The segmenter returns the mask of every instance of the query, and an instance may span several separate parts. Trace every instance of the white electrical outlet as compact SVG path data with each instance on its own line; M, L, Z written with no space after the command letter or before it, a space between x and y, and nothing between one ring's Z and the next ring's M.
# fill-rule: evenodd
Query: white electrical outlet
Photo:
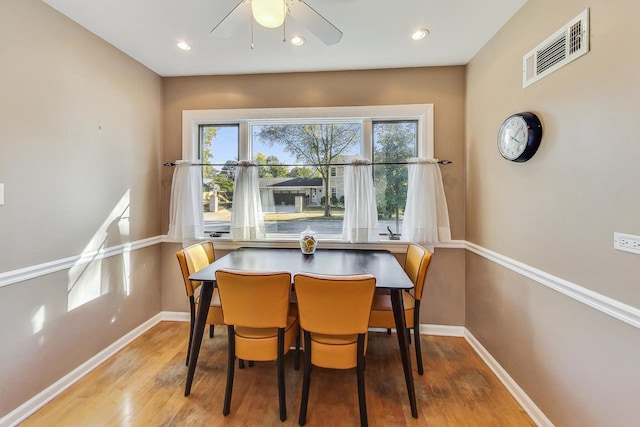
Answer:
M614 232L614 249L640 254L640 236Z

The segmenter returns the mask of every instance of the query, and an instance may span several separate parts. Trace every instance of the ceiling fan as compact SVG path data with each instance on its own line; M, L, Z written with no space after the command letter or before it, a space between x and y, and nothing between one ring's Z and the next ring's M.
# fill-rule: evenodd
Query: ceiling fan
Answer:
M304 0L241 0L237 3L211 31L213 35L222 38L230 38L238 27L251 18L252 26L254 21L267 28L277 28L283 25L288 16L302 24L326 45L332 45L337 43L341 40L343 33L335 26L310 6Z

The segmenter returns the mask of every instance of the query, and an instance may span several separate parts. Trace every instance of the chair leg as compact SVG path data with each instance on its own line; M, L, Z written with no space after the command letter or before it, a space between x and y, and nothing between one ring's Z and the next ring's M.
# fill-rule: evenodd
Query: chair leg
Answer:
M303 380L303 385L300 409L299 418L299 425L303 427L306 423L306 419L310 384L311 362L311 339L309 331L303 331L304 339L304 357Z
M239 369L244 369L245 367L244 359L238 359Z
M209 330L209 337L212 338L214 337L214 326L215 325L211 324Z
M225 392L224 404L223 409L223 415L226 416L230 413L230 408L234 376L235 354L235 334L233 325L228 325L228 357L227 380Z
M300 331L298 331L295 344L296 348L294 362L294 368L295 370L299 370L300 364L300 343L301 339L300 335Z
M277 365L278 387L279 400L280 420L284 422L287 418L286 403L285 386L284 363L284 328L279 328L277 338L277 359L276 361Z
M365 386L364 379L364 365L365 361L364 354L364 348L365 334L358 334L357 349L357 369L356 367L357 377L358 395L359 403L360 421L361 427L368 427L368 422L366 404Z
M389 327L387 330L387 335L391 335L391 330Z
M414 338L415 342L416 362L419 375L423 375L424 371L422 358L421 353L421 346L419 332L420 301L416 299L414 310Z
M186 366L188 366L188 360L189 362L191 348L193 337L195 321L195 309L194 296L190 297L190 324L189 337L187 353L186 360Z

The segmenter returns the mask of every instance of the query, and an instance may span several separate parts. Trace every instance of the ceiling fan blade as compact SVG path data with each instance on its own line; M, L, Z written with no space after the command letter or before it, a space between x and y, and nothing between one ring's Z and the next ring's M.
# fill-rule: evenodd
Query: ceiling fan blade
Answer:
M327 45L333 45L337 43L341 40L343 33L329 21L302 0L297 0L292 3L289 9L289 13L293 18L301 23L306 27L317 37Z
M247 22L251 16L250 7L250 2L243 0L241 0L238 4L233 7L216 25L210 32L213 35L218 38L228 39L233 35L238 27Z

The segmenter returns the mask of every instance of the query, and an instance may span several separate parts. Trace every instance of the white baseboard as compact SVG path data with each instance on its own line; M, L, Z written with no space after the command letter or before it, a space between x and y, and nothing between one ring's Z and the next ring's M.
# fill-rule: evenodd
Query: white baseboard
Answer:
M169 321L186 322L190 322L190 314L187 312L173 312L165 311L160 313L162 317L161 321Z
M32 398L2 418L0 420L0 427L12 427L17 425L57 396L63 392L127 345L161 321L166 320L178 320L185 317L189 321L189 313L181 313L161 312L137 327L88 360Z
M514 398L531 418L538 427L553 427L552 423L512 378L474 336L464 326L458 326L427 324L420 324L420 334L425 335L463 337L470 344L472 348L491 370ZM387 329L377 328L370 328L371 331L381 332L385 332ZM394 333L396 329L391 329Z
M535 424L540 427L553 427L553 424L512 378L493 357L471 333L465 328L464 337L478 355L493 372L514 398L522 407L525 411L532 419Z
M461 326L440 325L428 324L421 324L419 328L421 335L447 336L460 337L464 337L465 332L465 328ZM369 328L369 331L376 332L386 332L388 329L380 328ZM391 330L395 333L397 329L393 328Z
M433 324L420 324L420 334L429 335L440 336L444 336L463 337L465 333L465 327L461 326L439 325Z

